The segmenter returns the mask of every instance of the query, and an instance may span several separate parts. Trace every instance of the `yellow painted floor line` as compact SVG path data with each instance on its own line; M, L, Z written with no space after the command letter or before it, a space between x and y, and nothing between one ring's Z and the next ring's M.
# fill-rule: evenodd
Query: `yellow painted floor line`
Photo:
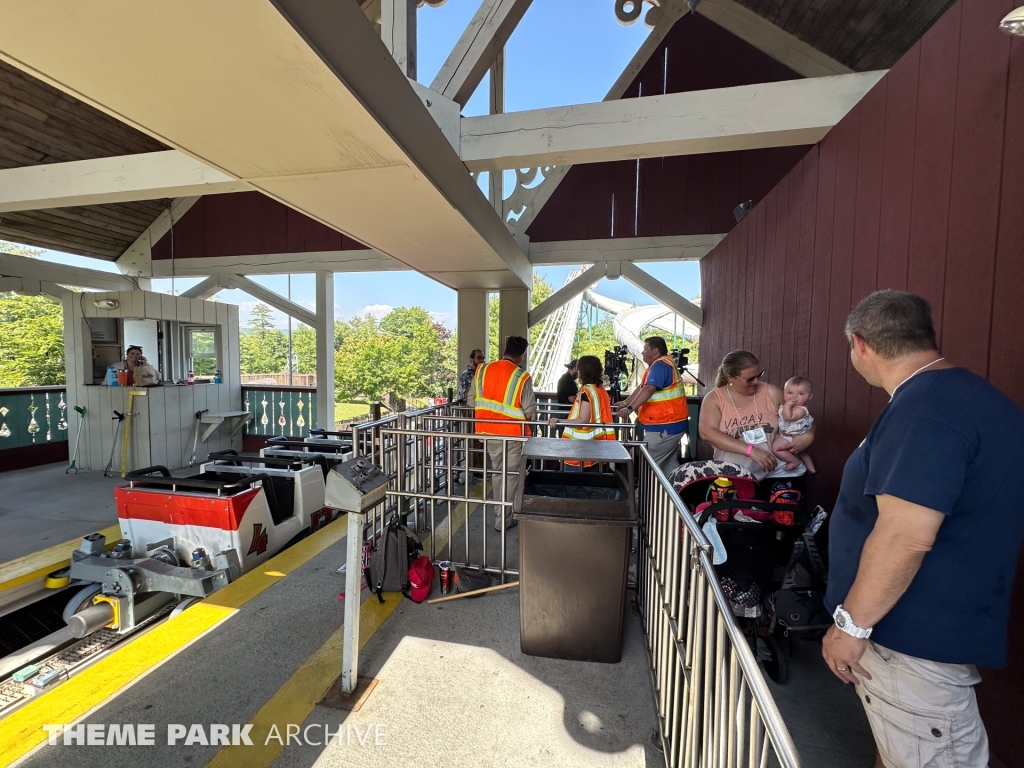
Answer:
M267 742L267 736L275 724L283 739L287 734L287 724L302 724L341 673L344 627L342 626L316 651L257 713L249 722L254 725L250 735L253 746L244 745L223 747L206 768L269 768L283 751L283 745L276 738ZM385 603L381 604L372 596L361 604L359 645L361 649L403 600L402 596L396 593L385 593ZM459 503L452 511L453 535L465 524L469 515L476 511L486 495L481 483L470 491L468 500ZM430 552L430 535L437 535L447 541L448 518L446 517L424 540L424 552Z
M310 656L268 702L247 722L253 725L250 735L253 745L223 746L206 768L269 768L284 749L283 744L275 738L268 741L267 736L275 724L283 740L287 737L287 724L302 724L341 674L344 627L343 625L316 651ZM404 599L400 593L385 593L384 605L373 596L361 603L359 644L360 650Z
M49 692L36 697L17 711L0 720L0 768L5 768L47 739L43 724L72 724L100 706L113 696L182 650L235 613L241 606L332 545L344 538L347 531L347 519L343 516L196 605L171 620L164 622Z
M81 536L74 539L15 559L0 565L0 592L12 589L28 582L45 577L49 573L69 565L71 552L78 548L82 540ZM111 548L116 541L121 538L120 527L115 525L98 531L107 538L107 549Z

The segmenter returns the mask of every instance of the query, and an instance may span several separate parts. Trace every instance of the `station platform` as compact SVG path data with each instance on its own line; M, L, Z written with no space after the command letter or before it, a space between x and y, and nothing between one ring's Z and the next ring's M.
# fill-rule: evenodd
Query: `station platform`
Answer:
M141 634L49 692L39 696L0 721L0 768L14 764L37 768L147 766L194 768L198 766L307 767L424 765L467 766L661 766L666 761L658 749L656 708L642 626L635 612L627 611L623 660L614 666L528 657L519 651L519 596L517 588L438 604L416 604L396 594L386 594L383 605L364 591L362 604L360 674L378 681L357 712L343 712L318 704L341 672L344 575L346 520L342 517L195 606ZM808 642L792 660L790 684L772 688L806 766L869 767L875 759L869 731L853 689L834 682L820 662L820 647ZM101 745L47 744L45 725L103 726L104 740L113 726L153 724L153 745ZM442 553L448 540L476 539L493 518L477 500L454 508L450 522L439 510L424 542L428 553L434 536ZM215 724L247 728L252 745L206 745ZM517 536L513 527L504 546L512 568L516 564ZM167 744L169 723L186 729L174 745ZM501 543L489 534L488 550ZM323 744L326 726L332 743Z

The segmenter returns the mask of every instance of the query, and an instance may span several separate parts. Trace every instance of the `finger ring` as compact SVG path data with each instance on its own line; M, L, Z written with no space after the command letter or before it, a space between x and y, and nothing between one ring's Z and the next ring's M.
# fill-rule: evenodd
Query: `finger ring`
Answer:
M847 672L849 668L845 668L837 666L837 670L841 672Z

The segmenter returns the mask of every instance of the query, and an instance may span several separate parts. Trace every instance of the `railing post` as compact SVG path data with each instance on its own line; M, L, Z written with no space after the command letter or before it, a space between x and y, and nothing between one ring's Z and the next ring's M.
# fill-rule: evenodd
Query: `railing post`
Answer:
M361 599L362 561L362 541L366 515L350 511L348 517L345 600L343 643L342 690L348 695L355 691L358 675L359 627Z

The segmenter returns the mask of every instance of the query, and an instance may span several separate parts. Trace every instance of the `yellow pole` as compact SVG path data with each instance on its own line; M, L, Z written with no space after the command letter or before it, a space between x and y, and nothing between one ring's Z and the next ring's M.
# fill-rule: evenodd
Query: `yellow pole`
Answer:
M133 409L133 401L136 396L146 396L146 390L133 390L129 392L128 401L126 412L126 420L123 438L121 465L121 478L125 477L127 469L127 460L130 429L134 414Z

